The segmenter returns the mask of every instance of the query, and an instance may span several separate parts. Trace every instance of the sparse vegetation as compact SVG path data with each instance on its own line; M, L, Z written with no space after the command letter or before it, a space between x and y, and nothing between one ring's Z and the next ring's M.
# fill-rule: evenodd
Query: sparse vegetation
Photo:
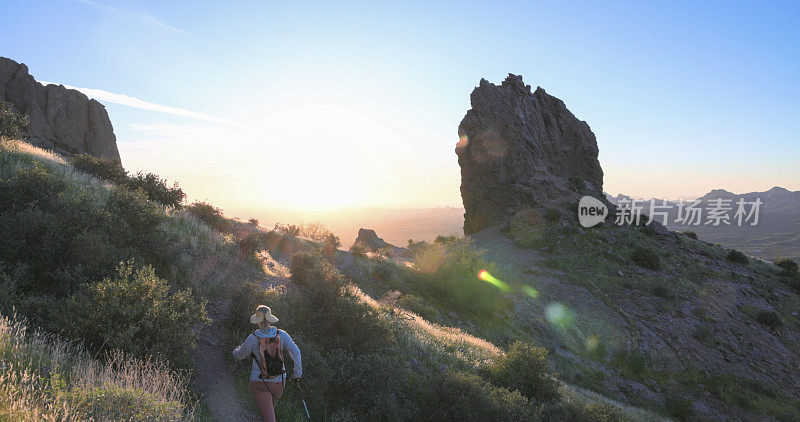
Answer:
M691 231L684 231L683 234L688 237L695 240L698 240L698 236L695 232Z
M17 113L13 105L10 103L4 101L0 101L0 139L4 138L17 139L21 137L23 132L27 127L29 123L27 117Z

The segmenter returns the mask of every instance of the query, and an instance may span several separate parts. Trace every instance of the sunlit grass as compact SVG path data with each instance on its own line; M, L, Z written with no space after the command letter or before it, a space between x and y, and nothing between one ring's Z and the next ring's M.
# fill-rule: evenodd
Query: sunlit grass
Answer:
M0 356L2 360L0 367L0 420L19 421L108 420L153 421L180 421L193 419L197 403L187 393L187 378L183 375L170 371L163 364L129 358L118 352L112 353L102 362L93 359L80 347L28 327L24 322L0 316Z

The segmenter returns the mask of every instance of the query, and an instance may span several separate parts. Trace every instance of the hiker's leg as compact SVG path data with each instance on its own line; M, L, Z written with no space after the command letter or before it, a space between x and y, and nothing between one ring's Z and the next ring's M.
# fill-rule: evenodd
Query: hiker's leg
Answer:
M272 393L265 384L264 382L256 381L249 384L251 394L259 410L263 422L275 422L275 418L273 397Z
M284 387L282 383L274 382L269 383L269 389L272 396L273 408L282 395L284 390Z

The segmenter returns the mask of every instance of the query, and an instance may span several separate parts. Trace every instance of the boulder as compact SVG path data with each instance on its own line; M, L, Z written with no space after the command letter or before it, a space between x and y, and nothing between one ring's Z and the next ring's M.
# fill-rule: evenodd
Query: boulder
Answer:
M18 112L27 116L29 121L26 135L33 144L56 150L66 154L84 153L116 161L120 160L113 128L104 106L95 100L91 100L78 91L66 88L62 85L51 85L44 86L35 80L29 73L27 66L4 57L0 57L0 101L10 102Z
M603 173L599 163L597 141L587 123L576 118L559 99L548 94L541 87L532 92L530 86L524 84L521 76L510 74L499 87L482 79L471 95L471 108L458 126L459 141L456 148L462 177L461 192L465 210L464 233L469 235L506 221L510 216L524 208L562 208L576 206L582 194L591 192L602 198Z

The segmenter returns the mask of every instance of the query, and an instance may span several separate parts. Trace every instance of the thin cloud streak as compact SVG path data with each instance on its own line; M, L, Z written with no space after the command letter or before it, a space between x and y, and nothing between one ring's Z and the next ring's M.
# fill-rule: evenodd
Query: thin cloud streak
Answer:
M180 29L166 23L150 15L143 13L129 11L120 9L110 6L91 0L72 0L73 2L87 5L107 15L118 16L129 16L144 21L160 28L184 35L189 35L186 31Z
M242 123L234 120L222 118L207 114L185 109L158 104L142 100L138 98L111 92L100 89L76 87L69 85L63 85L69 89L73 89L83 93L88 96L97 100L136 108L180 116L195 119L231 126L243 126ZM46 85L55 83L44 81L38 81Z

